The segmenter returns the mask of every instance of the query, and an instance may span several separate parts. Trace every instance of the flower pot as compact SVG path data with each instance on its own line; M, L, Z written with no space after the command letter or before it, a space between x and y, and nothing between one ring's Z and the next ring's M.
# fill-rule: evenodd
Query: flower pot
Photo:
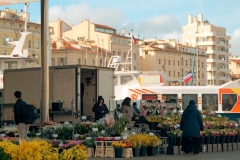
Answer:
M146 156L147 154L147 147L141 147L140 156Z
M219 144L220 138L220 136L216 136L215 139L215 144Z
M167 134L168 128L162 128L161 131L161 137L167 137L168 135Z
M210 136L206 136L205 139L205 144L209 144L210 142Z
M225 143L229 143L230 141L230 136L226 136L225 139Z
M235 136L230 136L230 143L234 143Z
M210 139L210 144L215 144L215 136L211 136Z
M140 150L142 149L138 148L133 148L133 156L135 157L139 157L140 155Z
M221 144L225 143L225 140L226 136L222 135L220 137L220 142Z
M158 124L157 122L149 122L149 129L152 130L156 130L156 128Z
M62 107L62 104L64 103L52 103L52 111L60 111Z
M205 137L203 136L204 137L200 137L199 142L200 140L200 145L204 144Z
M175 145L177 146L181 146L182 138L183 137L177 137L176 140L176 144Z
M157 152L157 147L147 147L147 156L156 156Z
M115 152L115 158L122 158L123 148L114 148Z
M235 142L238 143L240 138L240 135L235 135Z
M168 145L170 146L174 146L176 143L176 137L168 137Z

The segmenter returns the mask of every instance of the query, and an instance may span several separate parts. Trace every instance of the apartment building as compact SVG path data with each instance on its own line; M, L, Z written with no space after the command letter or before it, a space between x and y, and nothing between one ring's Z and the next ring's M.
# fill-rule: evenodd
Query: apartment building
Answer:
M10 55L13 49L15 47L7 43L7 38L11 38L15 41L19 40L21 36L21 31L22 33L25 29L25 23L24 18L27 14L28 20L29 18L29 14L24 12L19 12L18 14L17 10L11 10L8 8L5 9L0 11L0 36L3 38L0 38L0 54L3 55ZM28 53L30 57L34 57L38 59L38 61L34 62L28 63L27 62L25 67L36 67L40 66L41 58L41 28L40 24L29 22L27 24L27 31L32 32L31 34L27 35L27 37L25 43L23 47L24 49L28 49ZM5 69L12 69L17 68L17 61L12 60L14 61L9 62L5 61Z
M228 43L231 38L230 36L226 35L226 28L215 26L216 25L210 23L208 20L204 20L202 15L201 13L198 17L198 18L191 15L188 16L188 23L187 25L183 27L183 32L182 36L183 40L183 43L187 43L191 46L195 46L208 49L207 50L207 70L206 74L207 78L207 85L211 86L214 85L221 85L230 81L229 71L230 73L229 64L229 57L231 54L228 49L232 46Z
M163 40L150 39L144 40L142 42L140 57L141 63L141 71L164 71L166 75L167 83L169 85L177 85L181 86L186 85L183 80L183 78L186 74L194 69L194 78L193 85L199 85L203 86L207 85L206 68L206 61L207 57L206 54L206 50L200 48L196 49L195 47L179 44L178 40L173 39ZM199 60L195 59L195 66L194 63L194 54L198 51L198 59Z
M231 80L236 80L240 79L240 58L237 56L231 56L233 57L229 58L230 63L229 65L229 69L231 70L230 74Z
M125 33L125 29L122 30L122 33L117 33L117 30L111 27L105 25L92 23L87 19L76 26L71 26L70 31L68 26L63 27L63 23L56 21L49 22L49 25L54 28L54 32L51 37L52 37L53 42L56 37L68 38L77 42L79 45L84 44L88 44L96 48L95 50L96 54L95 58L89 61L94 61L96 66L102 66L106 67L106 64L108 64L110 56L117 55L121 57L122 62L125 62L127 57L130 50L131 39L129 35ZM132 56L130 51L130 55L132 59L132 70L140 70L139 55L139 44L137 44L132 46ZM85 59L81 59L81 64L84 64ZM127 66L131 71L131 66ZM120 70L123 68L121 67L118 69ZM106 60L106 62L103 61Z

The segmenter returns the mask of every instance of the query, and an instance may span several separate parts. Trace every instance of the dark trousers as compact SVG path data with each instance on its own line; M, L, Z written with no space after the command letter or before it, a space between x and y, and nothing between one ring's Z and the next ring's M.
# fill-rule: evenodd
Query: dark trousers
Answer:
M182 151L188 154L189 153L198 154L200 150L200 148L199 137L183 137L182 140Z

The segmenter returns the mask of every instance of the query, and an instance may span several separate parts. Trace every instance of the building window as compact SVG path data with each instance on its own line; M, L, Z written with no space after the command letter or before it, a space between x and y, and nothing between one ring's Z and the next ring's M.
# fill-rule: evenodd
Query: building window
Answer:
M92 64L94 67L94 60L92 60Z
M202 68L204 68L204 62L202 62Z
M136 55L135 53L133 58L134 58L135 61L136 59Z
M180 77L180 72L178 72L178 77Z
M78 59L78 63L80 66L81 62L81 59Z
M37 38L35 41L35 48L38 49L39 49L39 40Z
M52 58L52 66L55 66L55 58Z
M171 65L170 60L169 61L169 65Z
M161 59L159 59L159 64L161 64Z
M204 74L202 74L202 78L204 78Z
M173 60L173 66L175 66L175 60Z
M115 55L115 51L113 51L113 57Z
M29 39L28 44L28 48L31 48L31 41Z
M61 66L66 65L66 58L58 58L58 65Z
M136 71L136 66L134 66L133 69L134 70Z
M178 65L179 67L180 63L178 60Z
M192 66L192 59L190 57L190 66Z
M186 59L186 66L188 66L188 63Z
M169 76L171 76L171 72L169 70Z
M22 28L22 24L19 24L19 28Z
M184 62L182 61L184 61L183 58L182 56L182 58L181 63L182 67Z
M175 70L173 73L173 77L175 77Z
M31 28L29 27L31 26L27 25L27 29Z
M87 60L85 58L84 63L84 65L87 65Z
M8 36L4 35L3 36L3 45L7 45L6 41L6 37Z

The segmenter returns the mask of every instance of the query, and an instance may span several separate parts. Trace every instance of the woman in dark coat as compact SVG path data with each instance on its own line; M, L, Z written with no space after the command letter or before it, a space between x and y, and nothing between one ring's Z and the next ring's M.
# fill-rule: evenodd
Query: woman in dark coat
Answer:
M180 125L180 129L183 130L182 141L182 151L186 154L192 153L195 154L199 154L200 147L199 140L200 135L200 131L203 131L203 124L201 116L195 105L195 101L194 100L190 100L189 104L183 113Z
M104 117L106 116L104 115L109 113L109 111L105 103L104 104L104 100L102 96L99 96L98 99L98 103L97 103L93 106L92 111L95 112L95 119L96 121Z

